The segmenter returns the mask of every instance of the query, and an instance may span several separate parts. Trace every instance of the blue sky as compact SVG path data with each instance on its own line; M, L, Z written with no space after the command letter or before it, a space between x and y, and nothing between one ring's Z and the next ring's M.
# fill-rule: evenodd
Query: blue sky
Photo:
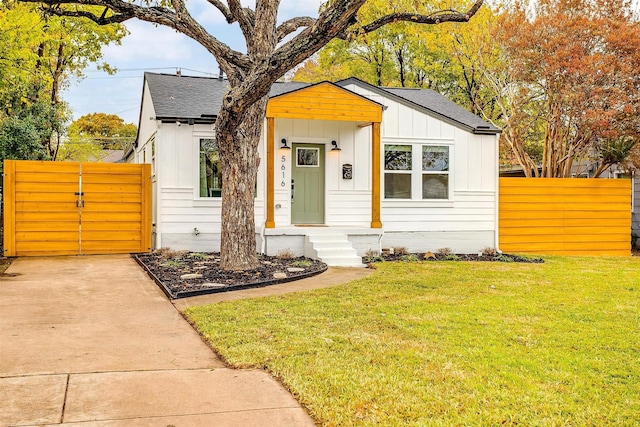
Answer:
M64 92L63 97L71 106L74 119L89 113L100 112L120 115L126 122L138 125L139 112L144 71L164 73L174 73L180 68L184 74L202 76L218 74L218 67L213 56L197 43L167 27L157 26L137 20L131 20L124 23L130 32L120 46L110 45L103 49L104 61L119 70L114 76L97 70L95 65L86 70L84 80L72 82L71 87ZM244 42L237 24L229 25L218 11L204 0L188 0L187 5L193 16L212 34L236 50L245 51ZM279 15L280 22L295 16L316 16L321 0L282 0ZM243 5L252 3L243 0Z

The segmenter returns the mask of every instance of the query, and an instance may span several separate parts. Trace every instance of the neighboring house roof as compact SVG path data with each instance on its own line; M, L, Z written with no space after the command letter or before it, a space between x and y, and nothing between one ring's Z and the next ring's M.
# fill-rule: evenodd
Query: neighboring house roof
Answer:
M229 88L228 80L216 78L184 76L144 72L144 77L148 85L156 115L156 119L165 121L190 120L196 123L213 123L222 105L222 98ZM500 129L488 123L434 91L422 89L394 88L386 88L374 86L355 78L351 78L335 83L342 87L353 84L369 89L383 96L390 97L406 105L443 119L448 122L471 132L492 134L499 133ZM292 82L275 82L270 91L270 97L278 96L310 86L308 83Z
M122 163L124 155L124 150L103 150L102 155L98 160L99 162L108 163Z

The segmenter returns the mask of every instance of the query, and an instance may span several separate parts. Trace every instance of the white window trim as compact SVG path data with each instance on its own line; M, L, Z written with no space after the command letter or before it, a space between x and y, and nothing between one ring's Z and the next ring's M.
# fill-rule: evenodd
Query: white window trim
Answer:
M221 197L210 197L200 196L200 139L215 139L215 132L193 132L193 149L194 153L193 160L193 191L193 200L199 205L209 206L212 205L221 205Z

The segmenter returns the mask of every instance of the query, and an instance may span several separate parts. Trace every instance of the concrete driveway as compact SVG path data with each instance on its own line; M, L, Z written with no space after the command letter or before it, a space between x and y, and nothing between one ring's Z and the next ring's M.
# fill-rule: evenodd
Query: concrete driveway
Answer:
M20 258L5 272L13 277L0 277L0 426L46 425L111 426L314 426L313 422L306 412L278 382L265 372L258 370L234 370L226 368L153 283L128 255L37 258Z

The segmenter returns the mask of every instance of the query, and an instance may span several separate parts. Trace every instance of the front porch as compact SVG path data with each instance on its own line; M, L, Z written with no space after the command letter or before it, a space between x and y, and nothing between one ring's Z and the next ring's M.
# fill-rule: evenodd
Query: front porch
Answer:
M275 228L264 228L261 233L262 241L262 252L273 257L284 251L289 251L296 256L305 256L322 261L331 266L363 267L362 258L368 250L380 251L383 232L381 228L361 227L302 226L291 225Z
M382 228L380 215L381 173L380 169L382 105L331 83L326 82L271 97L267 108L266 129L266 178L265 229L286 227L300 223L319 225L339 223L365 225L375 229Z

